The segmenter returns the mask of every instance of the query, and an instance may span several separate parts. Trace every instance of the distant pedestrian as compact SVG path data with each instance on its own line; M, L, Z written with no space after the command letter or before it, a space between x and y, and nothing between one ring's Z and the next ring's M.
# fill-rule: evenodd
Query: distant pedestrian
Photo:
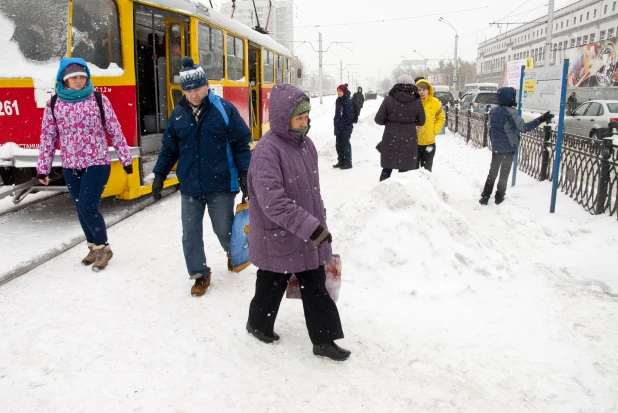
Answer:
M380 176L380 181L388 179L391 175L393 169L397 169L401 172L418 169L418 147L417 126L425 125L425 111L412 77L408 75L401 75L382 103L375 117L375 122L380 125L385 125L383 136L380 144L382 172Z
M352 169L352 150L350 141L353 129L354 110L354 106L350 97L350 93L345 83L337 87L337 91L338 97L336 101L336 107L334 119L334 133L336 137L336 149L338 156L338 162L332 167L343 169Z
M577 100L576 93L574 92L573 91L567 100L567 113L569 116L574 114L573 113L577 107L578 102Z
M416 84L423 104L425 112L425 124L422 126L417 126L419 155L420 166L431 172L434 158L436 151L435 137L440 131L444 123L445 116L443 112L441 103L438 99L434 97L434 92L433 87L430 82L424 79L419 79Z
M527 123L517 114L516 89L509 87L503 87L497 90L497 97L499 106L495 106L490 113L490 135L492 146L492 161L486 182L479 203L486 206L493 191L495 181L499 172L500 175L495 196L495 204L501 204L504 199L509 175L515 152L519 144L518 131L524 133L538 127L541 123L550 121L554 117L549 111L532 121Z
M415 78L414 79L414 83L417 84L419 84L417 83L421 80L424 80L425 78L423 76L419 76Z
M358 87L357 92L352 96L352 100L354 107L354 116L353 123L357 123L358 122L358 118L363 107L365 98L364 97L363 91L362 87Z
M234 212L235 196L241 190L245 199L247 192L247 173L251 157L249 144L251 136L250 130L233 104L219 97L209 90L207 77L201 66L195 65L191 57L183 57L180 75L180 85L184 93L171 114L164 133L161 151L153 171L155 176L151 191L155 200L160 200L163 183L173 167L177 162L176 174L180 184L181 199L182 241L185 260L189 278L196 281L190 291L193 296L203 296L211 281L211 269L207 264L203 239L203 220L206 207L214 231L222 248L226 252L228 270L232 271L230 255L230 242Z
M332 237L326 225L326 212L321 195L317 151L311 139L306 135L308 131L310 104L309 97L293 85L281 84L273 88L270 97L270 130L264 135L255 149L248 175L248 188L251 201L249 207L251 230L249 234L249 253L251 262L258 267L255 294L250 304L247 330L260 341L270 344L280 338L274 331L274 326L282 298L290 278L294 273L299 282L306 323L314 354L336 360L345 360L351 353L333 342L344 337L338 311L325 286L325 266L331 259L331 247Z
M106 134L109 138L126 173L132 174L132 158L119 122L107 97L95 91L90 78L90 72L84 59L80 58L62 58L56 78L56 97L47 103L44 113L40 143L40 151L37 166L37 179L44 185L48 185L56 146L59 141L63 176L70 194L75 204L80 224L85 235L89 252L82 260L82 265L93 265L92 270L97 271L105 268L113 255L108 240L105 221L98 207L100 201L111 171L111 161Z

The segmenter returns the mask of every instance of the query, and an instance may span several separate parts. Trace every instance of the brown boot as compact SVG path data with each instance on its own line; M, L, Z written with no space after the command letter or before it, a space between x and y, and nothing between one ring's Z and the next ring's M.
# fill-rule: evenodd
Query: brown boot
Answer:
M233 272L233 269L231 257L231 253L229 251L227 254L227 265L228 271Z
M86 257L83 258L81 262L83 266L88 266L93 264L96 260L96 253L94 249L93 250L94 244L90 243L87 243L89 251L89 252Z
M195 278L195 283L191 289L191 295L196 297L203 296L210 284L211 276L209 275L207 276L200 276L197 278ZM192 278L193 278L201 274L195 274Z
M97 245L93 247L97 255L96 254L96 259L92 267L93 271L99 271L105 268L108 264L110 259L112 258L113 254L109 245Z

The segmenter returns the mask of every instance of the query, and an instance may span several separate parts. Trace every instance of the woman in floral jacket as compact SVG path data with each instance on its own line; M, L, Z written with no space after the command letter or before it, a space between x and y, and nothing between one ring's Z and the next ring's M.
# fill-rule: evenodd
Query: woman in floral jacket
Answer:
M79 220L86 237L89 253L82 261L83 265L93 265L93 270L98 271L106 267L113 254L108 243L105 221L98 207L104 189L109 177L111 160L106 135L106 131L127 174L132 174L132 160L129 149L117 118L108 99L101 94L102 112L99 107L86 62L80 58L65 58L61 60L57 76L56 90L57 98L52 109L51 102L47 103L44 113L40 143L40 151L37 166L38 179L44 186L48 184L56 147L59 141L63 176L75 204Z

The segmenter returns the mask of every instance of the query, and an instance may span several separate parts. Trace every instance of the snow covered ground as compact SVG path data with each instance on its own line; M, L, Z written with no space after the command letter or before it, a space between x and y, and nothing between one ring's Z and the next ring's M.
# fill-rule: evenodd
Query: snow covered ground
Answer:
M82 244L0 288L0 411L5 412L202 412L584 412L617 412L618 406L618 274L614 263L618 230L616 217L591 216L560 192L556 214L549 214L550 183L540 183L519 172L517 187L508 189L505 203L481 207L477 201L490 163L490 151L468 148L463 141L449 134L439 137L433 175L422 170L394 176L379 184L379 157L375 147L383 130L372 121L381 100L367 102L352 137L354 169L343 171L330 167L336 160L332 131L333 97L326 97L322 106L313 98L311 135L319 150L322 189L335 251L342 255L343 283L338 304L346 337L340 344L354 352L347 362L337 363L313 357L299 301L284 299L275 328L282 340L273 345L262 344L246 333L244 328L254 285L254 266L239 274L228 273L214 234L209 231L204 235L209 263L213 269L213 283L204 298L191 298L182 256L179 195L174 194L109 229L115 255L106 271L97 274L78 264L87 248ZM2 254L0 270L8 261Z

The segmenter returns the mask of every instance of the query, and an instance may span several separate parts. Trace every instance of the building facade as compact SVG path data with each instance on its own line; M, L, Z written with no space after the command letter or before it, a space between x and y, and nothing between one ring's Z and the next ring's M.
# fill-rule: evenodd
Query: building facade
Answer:
M570 62L569 87L595 87L600 85L584 84L586 79L591 77L595 59L604 62L600 64L605 67L609 56L614 61L614 44L618 29L618 0L582 0L553 12L550 65L562 64L566 57ZM545 63L545 48L548 25L547 15L478 44L476 81L497 83L502 86L505 82L505 70L507 62L532 58L535 67L542 67ZM616 86L612 84L600 86ZM585 66L583 72L580 66ZM614 77L613 72L609 77Z
M250 27L255 28L259 21L260 27L268 30L268 34L279 43L293 51L294 32L293 28L294 26L293 4L292 0L273 0L269 18L269 0L255 0L255 8L252 0L236 0L233 18L240 21ZM228 16L232 16L233 4L230 0L221 4L221 12Z

